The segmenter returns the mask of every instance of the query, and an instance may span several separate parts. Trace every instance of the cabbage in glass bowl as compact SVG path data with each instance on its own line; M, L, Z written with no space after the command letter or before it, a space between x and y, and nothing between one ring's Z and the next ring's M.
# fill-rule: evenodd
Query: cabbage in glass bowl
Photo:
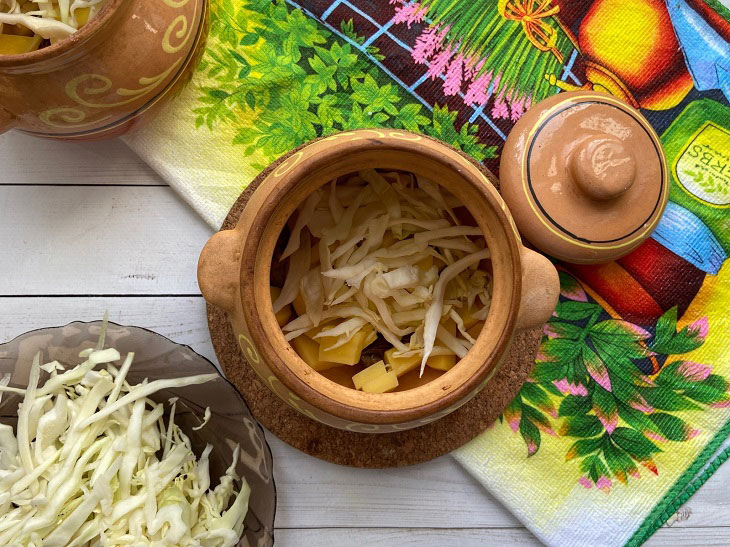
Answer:
M188 348L148 330L109 323L99 346L103 322L77 323L32 331L0 346L0 500L0 514L6 517L0 528L0 543L11 544L23 537L23 544L52 546L120 543L143 540L142 535L170 538L181 537L173 545L272 545L276 495L272 471L272 457L262 429L254 420L240 395L209 361ZM64 379L83 361L99 361L80 383ZM150 394L143 416L135 422L133 415L144 405L131 401L156 387L164 387ZM99 383L105 383L105 395L97 408L93 399ZM129 361L128 369L117 391L109 388ZM243 535L237 540L232 538L233 527L239 531L243 523ZM134 423L142 424L137 435L131 433ZM54 386L63 382L65 387L50 395ZM94 406L85 412L80 400ZM109 521L124 531L109 529ZM79 440L86 433L94 442ZM114 513L126 515L114 521ZM26 537L21 534L26 530L34 530Z

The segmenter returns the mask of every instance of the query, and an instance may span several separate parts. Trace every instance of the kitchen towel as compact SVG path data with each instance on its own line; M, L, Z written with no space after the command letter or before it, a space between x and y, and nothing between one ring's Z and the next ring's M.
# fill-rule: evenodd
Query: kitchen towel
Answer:
M672 178L669 206L652 238L622 260L598 266L559 265L562 297L548 324L533 373L496 425L453 455L545 543L558 546L640 545L690 497L730 454L730 349L724 337L730 330L730 266L725 262L730 248L730 11L718 0L488 0L480 3L472 0L211 0L211 31L205 56L190 85L155 122L125 139L216 229L240 192L268 163L303 142L335 131L367 127L393 127L422 132L454 145L496 171L503 142L512 125L531 104L562 90L592 88L609 92L640 108L661 136Z

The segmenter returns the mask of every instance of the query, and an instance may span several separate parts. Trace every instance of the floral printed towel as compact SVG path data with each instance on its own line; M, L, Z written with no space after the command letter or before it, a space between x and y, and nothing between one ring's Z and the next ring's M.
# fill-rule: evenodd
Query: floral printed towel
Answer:
M624 259L598 266L559 265L562 292L557 309L548 324L533 373L497 423L454 456L548 545L640 545L730 456L730 349L722 333L730 332L730 268L726 260L730 251L730 70L730 13L719 0L486 0L211 0L212 23L208 49L192 83L155 123L127 138L127 143L163 175L213 227L218 227L239 192L269 163L300 143L335 131L365 127L393 127L422 132L452 144L497 171L500 149L511 126L531 104L561 90L585 87L607 91L640 108L661 135L672 178L669 206L652 238Z

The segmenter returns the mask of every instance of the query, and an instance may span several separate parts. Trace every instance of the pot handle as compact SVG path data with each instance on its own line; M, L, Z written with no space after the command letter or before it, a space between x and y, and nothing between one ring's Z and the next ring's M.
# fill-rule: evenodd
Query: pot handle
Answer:
M198 283L204 298L207 302L228 312L232 312L235 307L235 300L239 283L240 257L240 233L235 230L222 230L213 235L208 241L201 252L198 264Z
M554 265L544 256L523 246L521 252L522 274L522 292L520 308L517 323L518 329L525 330L542 326L548 320L555 309L558 299L560 289L558 273Z
M0 107L0 134L4 133L14 127L16 123L16 117L1 106Z

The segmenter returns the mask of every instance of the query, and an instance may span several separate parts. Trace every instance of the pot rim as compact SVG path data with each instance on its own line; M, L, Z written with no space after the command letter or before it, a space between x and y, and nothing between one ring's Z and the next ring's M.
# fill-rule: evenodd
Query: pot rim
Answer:
M125 4L128 0L107 0L107 2L98 13L85 25L74 33L55 44L32 52L12 55L0 55L0 68L13 68L25 66L49 60L62 55L78 45L85 42L96 34L117 12L120 7Z
M274 374L295 395L318 409L341 418L364 424L401 424L427 418L424 423L454 410L483 388L506 356L515 330L521 298L521 243L514 229L506 206L480 166L459 150L429 137L401 130L382 132L345 142L335 142L309 157L304 157L303 151L327 139L320 139L292 153L269 177L277 176L277 184L254 217L242 248L240 270L240 304L253 341ZM453 193L478 195L477 206L486 205L498 224L502 234L490 234L478 219L490 216L466 205L483 230L490 249L500 245L509 255L507 263L499 268L501 274L510 276L511 290L506 293L501 312L490 311L485 327L500 329L490 346L481 334L477 343L455 367L423 386L395 393L368 394L335 383L306 365L286 341L276 321L268 288L274 247L284 224L299 203L284 197L297 191L307 195L335 177L359 169L353 166L335 173L331 167L339 161L348 161L360 154L374 150L384 155L416 154L431 164L452 172L467 184ZM458 374L459 363L475 368L470 375ZM493 263L495 278L492 302L497 288L497 266ZM410 135L417 135L422 143L417 147ZM404 405L409 398L426 402ZM503 321L495 323L498 312L505 316ZM372 133L373 129L347 133ZM387 168L399 168L388 163Z

